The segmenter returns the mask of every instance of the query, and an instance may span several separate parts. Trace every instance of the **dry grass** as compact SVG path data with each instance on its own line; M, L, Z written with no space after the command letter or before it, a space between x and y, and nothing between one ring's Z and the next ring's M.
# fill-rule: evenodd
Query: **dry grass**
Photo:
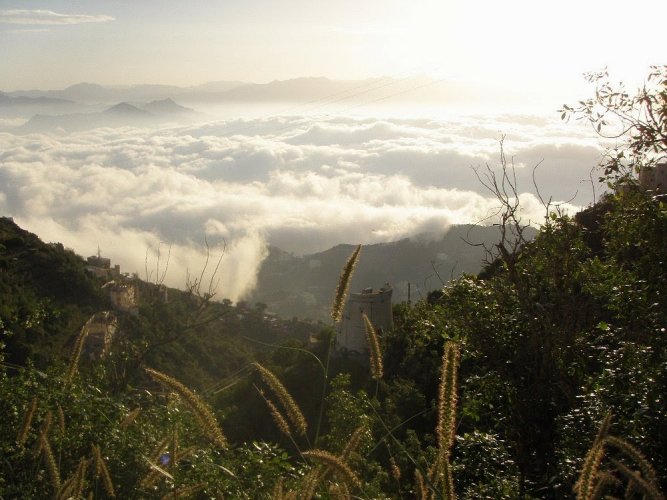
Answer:
M61 484L60 472L52 450L47 438L44 434L40 434L39 441L40 439L40 447L54 492L55 491L59 491Z
M358 245L349 258L346 263L339 278L338 285L335 293L331 311L331 316L334 323L341 321L343 311L347 297L352 276L360 255L361 245Z
M65 384L70 386L78 369L78 364L82 349L89 332L89 328L90 318L83 327L77 337L69 363L67 372L65 378Z
M592 446L587 453L584 459L579 478L574 487L574 491L578 500L592 500L601 461L604 455L604 441L611 423L611 413L608 413L602 422Z
M456 498L451 464L450 460L452 448L454 444L456 427L456 408L458 399L457 390L458 366L460 355L458 344L449 340L445 345L442 361L438 403L438 422L436 430L438 441L438 457L434 471L433 478L434 482L443 484L443 497L448 500Z
M115 493L112 480L107 466L102 456L100 447L93 443L92 448L93 459L95 468L95 479L101 477L106 494L110 497L115 497Z
M292 423L298 434L305 435L307 430L307 423L305 418L298 405L284 386L276 376L269 370L258 363L252 363L263 380L273 393L283 408L287 416L288 420Z
M364 312L362 315L366 337L370 355L370 365L371 377L375 380L380 380L383 375L383 367L382 354L378 335L373 325L367 315Z
M24 416L23 422L21 426L17 435L17 444L21 447L25 444L28 434L32 425L32 423L37 407L37 403L38 401L36 397L34 397L31 402Z
M323 450L312 450L303 452L303 456L328 467L337 475L349 485L356 488L361 488L361 482L359 479L349 466L344 461L328 452Z
M185 403L196 418L204 434L216 445L223 448L227 448L227 443L215 417L206 403L193 392L176 379L158 371L148 368L145 369L149 376L177 394Z

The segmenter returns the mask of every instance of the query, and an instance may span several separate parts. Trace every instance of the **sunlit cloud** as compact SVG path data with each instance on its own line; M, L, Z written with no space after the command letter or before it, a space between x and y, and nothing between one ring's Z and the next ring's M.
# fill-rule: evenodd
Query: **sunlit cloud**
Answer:
M252 289L269 244L297 254L314 253L343 242L369 244L428 234L438 237L452 224L478 222L493 223L498 201L482 187L474 172L474 167L498 169L500 131L511 118L480 117L445 120L423 119L286 116L247 120L243 134L225 121L163 129L103 128L68 135L0 133L0 211L49 241L60 241L86 256L98 247L126 270L144 270L147 249L172 247L168 285L183 286L186 275L204 262L204 240L217 250L226 245L220 293L236 301ZM513 159L525 221L540 222L546 212L533 187L533 164L545 160L535 175L544 200L567 201L579 190L578 197L564 208L573 209L592 201L585 185L579 185L599 156L598 150L582 138L567 142L560 122L518 116L504 145Z
M29 25L71 25L85 23L96 23L114 21L113 17L106 15L65 14L47 10L35 9L37 10L17 9L4 9L0 11L0 23L6 24Z

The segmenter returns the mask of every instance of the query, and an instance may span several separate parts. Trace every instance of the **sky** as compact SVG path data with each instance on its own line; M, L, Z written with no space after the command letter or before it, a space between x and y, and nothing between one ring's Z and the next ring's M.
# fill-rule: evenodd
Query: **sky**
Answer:
M427 106L386 110L334 98L334 105L298 106L277 113L263 102L254 113L244 108L248 103L217 102L227 113L213 118L204 102L194 123L84 127L79 131L22 129L29 116L10 115L9 107L0 108L0 212L47 241L59 241L82 255L93 255L99 248L125 271L157 275L158 255L172 249L167 285L183 287L188 272L198 272L206 259L205 240L214 252L224 252L220 297L240 300L254 287L257 274L271 244L298 255L321 251L339 243L374 243L427 234L437 237L454 223L493 223L498 203L474 174L498 169L501 138L508 160L515 164L523 221L539 225L550 201L571 212L592 203L601 194L595 170L605 150L594 132L581 124L560 121L556 107L592 95L581 74L608 66L612 79L638 84L646 75L649 64L665 64L663 20L667 17L667 3L653 0L469 1L403 0L271 1L125 0L0 0L0 90L59 89L81 82L117 85L156 83L186 86L221 80L259 83L310 76L350 80L387 76L410 84L420 75L457 82L448 88L513 88L513 97L543 103L539 111L525 111L512 100L497 107L467 108L435 114Z
M335 2L246 0L242 1L110 0L0 0L0 80L4 91L31 88L54 89L83 81L105 84L157 83L187 85L219 80L262 82L308 75L344 79L417 74L465 80L490 81L511 85L541 86L553 89L580 84L582 73L607 67L621 79L642 78L649 64L663 63L664 37L660 23L667 16L667 3L654 0L563 0L556 2L537 2L529 0L488 1L414 0L339 0Z

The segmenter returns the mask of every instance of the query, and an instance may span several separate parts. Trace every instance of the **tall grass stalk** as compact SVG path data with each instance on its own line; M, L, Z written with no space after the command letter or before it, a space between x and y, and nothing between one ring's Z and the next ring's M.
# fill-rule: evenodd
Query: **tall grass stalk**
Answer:
M346 444L340 455L340 460L347 461L351 454L358 448L360 444L362 439L367 432L367 427L364 425L360 425L352 434Z
M216 445L222 448L226 448L227 444L226 440L214 415L206 403L193 392L176 379L158 371L148 368L145 369L149 376L174 392L180 396L198 421L201 429L208 438Z
M66 422L64 412L60 404L58 402L57 407L58 424L60 436L62 437L65 435L66 429Z
M42 433L40 433L40 447L50 479L54 491L59 491L61 484L61 479L57 464L50 445L46 436Z
M85 476L88 464L88 460L86 458L82 458L79 462L76 472L74 476L73 487L73 497L77 499L83 497L83 491L85 483Z
M611 422L611 413L608 413L603 420L593 443L586 455L581 469L579 478L574 487L574 491L578 500L592 500L599 469L604 453L604 444Z
M291 438L292 436L291 430L287 421L280 411L273 402L264 395L263 392L258 390L260 395L267 405L276 425L281 432L287 437Z
M315 449L303 452L304 456L329 468L344 481L349 485L359 489L361 488L361 482L359 479L349 466L343 460L324 450L319 450Z
M641 492L643 497L652 500L664 500L665 496L661 493L657 484L644 478L637 472L631 469L623 463L614 459L610 459L612 463L621 474L626 477L629 483L628 485Z
M646 480L650 483L657 483L657 476L656 472L647 459L640 451L625 440L610 435L605 438L606 444L616 448L621 451L635 462L640 468L641 473Z
M70 385L78 369L78 363L84 344L89 332L89 325L91 320L89 319L83 327L77 337L69 363L67 372L65 378L65 384Z
M275 375L269 370L257 362L253 363L260 376L276 397L282 406L286 413L287 417L294 427L299 435L305 435L307 430L307 422L301 410L289 392Z
M448 340L445 345L442 361L438 403L438 422L436 430L438 441L438 458L434 482L441 482L443 486L443 497L447 500L454 500L456 496L450 459L455 437L456 425L457 388L458 366L460 351L457 343Z
M314 445L317 446L320 435L321 426L323 417L326 398L326 394L328 389L330 361L331 355L332 345L335 339L335 325L341 320L350 285L354 271L359 259L362 246L358 245L348 259L342 270L334 296L334 300L332 304L331 315L334 328L333 336L327 341L326 355L323 384L321 398L314 439Z
M354 270L358 262L361 250L361 245L358 245L348 259L342 270L339 280L337 288L335 292L331 312L331 317L334 323L335 324L341 320L346 300L349 292L349 288Z
M51 411L47 411L47 413L42 423L40 431L42 433L46 436L48 437L51 428L52 420L52 415Z
M367 342L369 350L371 377L378 382L383 376L383 366L382 355L378 335L372 323L366 314L364 312L362 315Z
M38 400L34 396L24 416L23 422L21 426L17 435L17 443L20 448L25 444L37 407Z
M97 479L101 477L106 494L110 497L115 497L115 493L112 480L107 466L103 458L99 445L91 444L95 471L95 478Z

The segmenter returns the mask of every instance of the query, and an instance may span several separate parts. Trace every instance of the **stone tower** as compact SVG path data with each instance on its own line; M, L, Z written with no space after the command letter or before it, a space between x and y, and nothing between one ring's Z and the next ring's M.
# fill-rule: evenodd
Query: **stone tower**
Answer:
M377 331L390 331L393 327L393 320L391 299L393 290L389 284L385 284L385 286L379 289L367 288L359 293L351 293L345 307L341 321L336 326L336 348L361 353L368 349L362 313L365 313Z
M639 174L639 185L646 190L656 191L657 190L663 193L667 192L667 162L661 162L652 167L641 167Z

